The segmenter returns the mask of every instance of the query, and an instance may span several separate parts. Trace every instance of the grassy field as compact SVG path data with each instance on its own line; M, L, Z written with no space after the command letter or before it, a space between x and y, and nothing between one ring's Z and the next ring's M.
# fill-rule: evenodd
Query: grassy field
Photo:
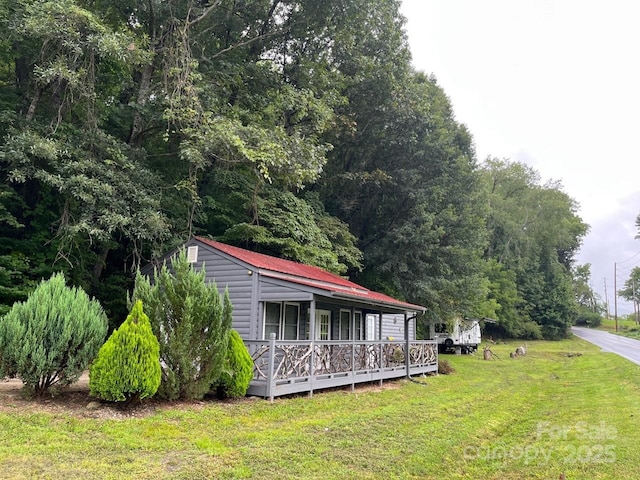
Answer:
M603 319L599 329L606 330L606 331L615 332L615 320L612 318L608 319ZM627 329L636 325L634 321L622 318L618 318L617 322L618 324L618 329Z
M640 326L633 320L627 319L623 319L619 318L617 322L618 324L618 329L617 333L616 331L615 319L603 319L601 325L599 329L608 331L614 333L631 338L640 339Z
M517 344L492 346L500 360L484 361L480 356L444 356L457 371L453 374L418 379L423 385L402 380L375 387L317 393L312 397L294 397L270 402L250 399L232 403L206 402L168 406L158 405L128 414L104 415L78 408L67 412L4 403L0 407L0 478L97 478L184 479L226 478L501 479L558 479L561 472L568 479L640 479L640 401L640 367L576 339L559 342L531 342L526 357L509 359Z

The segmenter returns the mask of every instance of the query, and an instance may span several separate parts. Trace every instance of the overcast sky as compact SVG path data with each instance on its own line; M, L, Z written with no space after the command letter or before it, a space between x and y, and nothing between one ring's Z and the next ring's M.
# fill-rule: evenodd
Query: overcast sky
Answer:
M634 220L640 211L639 115L640 108L640 3L633 0L402 0L402 13L407 19L406 27L415 68L434 75L451 100L458 121L467 125L474 138L478 160L484 160L488 156L524 162L536 169L544 180L561 180L564 191L580 204L579 215L591 227L577 260L580 264L591 263L593 287L605 301L605 278L610 310L613 315L614 267L616 263L618 291L634 267L640 265L640 241L633 239L637 233ZM632 306L618 298L618 315L633 312Z

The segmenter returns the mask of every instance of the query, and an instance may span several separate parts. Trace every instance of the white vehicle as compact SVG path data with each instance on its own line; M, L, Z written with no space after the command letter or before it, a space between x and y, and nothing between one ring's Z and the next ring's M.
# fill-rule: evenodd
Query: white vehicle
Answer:
M481 338L480 319L457 318L448 323L435 322L429 323L429 338L433 339L437 337L440 352L454 351L457 353L472 353L476 351L481 342Z

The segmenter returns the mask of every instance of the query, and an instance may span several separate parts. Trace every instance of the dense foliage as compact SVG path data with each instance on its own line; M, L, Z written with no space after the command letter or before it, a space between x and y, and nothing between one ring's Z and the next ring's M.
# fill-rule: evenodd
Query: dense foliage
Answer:
M67 287L63 273L53 274L49 280L42 281L25 302L15 303L9 313L0 319L0 378L17 377L35 394L41 396L53 385L67 385L76 381L94 358L103 342L107 331L107 318L98 301L91 299L82 289Z
M482 176L491 207L487 223L489 238L486 253L490 269L489 276L491 297L496 301L496 316L500 321L500 330L508 335L535 338L542 336L552 339L565 337L569 327L576 319L577 295L574 290L573 259L580 245L580 239L587 233L587 227L577 215L577 204L555 183L541 184L538 172L522 164L489 159L482 167Z
M161 379L161 371L159 349L159 343L152 330L148 316L144 313L142 303L139 299L134 305L129 315L119 328L115 330L100 349L97 357L91 366L89 376L90 394L104 400L133 404L145 398L153 396L158 389Z
M634 309L634 314L636 317L636 321L638 321L636 312L640 312L640 267L633 267L630 272L628 279L624 283L623 288L617 292L621 297L633 303Z
M221 397L236 398L245 396L250 383L253 378L253 361L242 339L236 330L230 330L229 341L224 369L216 385L217 394Z
M398 0L172 0L140 3L127 0L22 0L0 6L0 137L0 310L24 298L39 280L58 270L101 300L112 320L126 316L125 295L137 266L177 246L196 233L266 253L321 266L370 287L428 307L427 320L464 315L498 318L502 335L562 337L576 313L572 279L573 257L587 228L576 215L576 205L557 184L541 184L534 171L522 165L491 160L478 165L470 131L456 120L450 101L434 77L412 69Z
M199 399L209 392L212 386L220 377L227 354L228 338L232 320L232 308L227 292L220 294L215 283L205 283L205 270L194 271L192 264L188 262L185 251L181 250L171 261L171 271L166 264L153 271L153 285L148 276L137 273L133 295L133 301L142 300L150 320L153 331L159 341L162 376L158 395L169 400L182 399Z

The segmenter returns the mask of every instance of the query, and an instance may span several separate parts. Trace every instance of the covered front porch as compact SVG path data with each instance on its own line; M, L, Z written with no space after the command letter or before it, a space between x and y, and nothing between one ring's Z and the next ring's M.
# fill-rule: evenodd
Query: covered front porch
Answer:
M350 385L353 389L357 383L376 381L422 374L437 371L438 365L437 345L435 341L398 340L317 341L300 341L276 340L276 334L271 334L270 340L244 340L254 361L254 376L247 394L272 399L277 396L308 391L312 395L315 390Z

